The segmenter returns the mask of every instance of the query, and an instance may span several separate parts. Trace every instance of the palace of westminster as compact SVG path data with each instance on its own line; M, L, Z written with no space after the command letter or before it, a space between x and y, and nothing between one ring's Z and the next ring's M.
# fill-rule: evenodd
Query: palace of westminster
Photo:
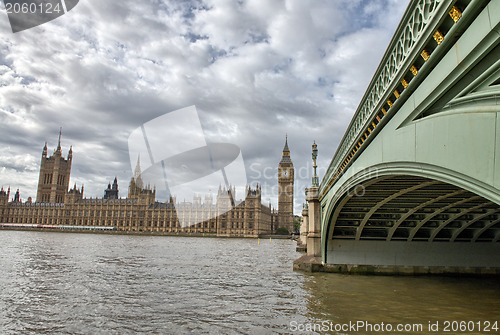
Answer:
M119 198L118 183L116 177L113 183L108 185L103 198L87 198L83 196L84 188L69 187L73 151L71 147L66 159L62 156L60 136L58 146L51 156L47 156L47 143L43 148L36 201L29 198L23 203L18 189L10 202L10 190L0 189L0 223L10 224L42 225L77 227L107 227L117 231L186 234L212 234L216 236L243 236L254 237L264 234L274 233L281 227L286 228L289 232L293 232L293 203L294 169L286 139L278 171L279 196L277 211L261 203L261 186L251 189L247 185L245 199L236 205L234 200L235 188L219 188L214 204L212 195L207 195L202 203L201 196L194 196L193 201L177 203L173 196L168 202L156 202L156 190L143 185L140 169L138 165L129 185L127 198Z

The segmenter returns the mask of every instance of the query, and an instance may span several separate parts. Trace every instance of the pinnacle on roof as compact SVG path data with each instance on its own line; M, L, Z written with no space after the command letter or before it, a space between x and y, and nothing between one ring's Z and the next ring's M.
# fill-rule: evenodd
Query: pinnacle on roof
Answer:
M283 151L284 152L290 152L289 147L288 149L287 138L287 133L286 136L285 145Z
M282 158L280 162L281 163L292 163L291 159L290 158L290 151L288 147L287 139L287 135L286 134L285 145L283 151Z
M142 173L140 165L140 155L139 153L136 167L134 171L134 176L133 178L137 187L141 189L144 187L142 177L141 178Z
M56 150L56 152L61 152L61 141L62 131L62 127L60 127L60 129L58 141L58 146Z

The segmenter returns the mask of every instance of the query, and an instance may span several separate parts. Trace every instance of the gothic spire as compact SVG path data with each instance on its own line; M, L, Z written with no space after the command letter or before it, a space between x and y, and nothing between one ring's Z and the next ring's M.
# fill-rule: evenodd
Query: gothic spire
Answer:
M287 140L287 133L286 135L285 145L283 151L283 152L287 152L289 153L290 151L288 147Z
M287 141L287 136L286 134L285 144L282 155L282 158L280 163L290 163L292 162L290 158L290 152Z
M43 157L47 157L47 143L46 141L43 149L42 156Z
M60 127L60 129L58 143L57 151L61 151L61 139L62 131L62 127Z
M134 171L134 180L136 185L139 189L143 189L143 182L141 177L142 171L141 173L140 160L140 155L139 153L136 167Z

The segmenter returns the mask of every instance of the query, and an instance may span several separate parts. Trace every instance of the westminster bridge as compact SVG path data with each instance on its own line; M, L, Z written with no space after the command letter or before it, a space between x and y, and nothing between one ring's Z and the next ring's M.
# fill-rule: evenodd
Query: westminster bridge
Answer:
M500 274L500 11L500 0L412 0L407 9L359 106L356 111L320 184L307 190L308 207L305 211L308 256L335 271L358 271L398 273L475 273Z

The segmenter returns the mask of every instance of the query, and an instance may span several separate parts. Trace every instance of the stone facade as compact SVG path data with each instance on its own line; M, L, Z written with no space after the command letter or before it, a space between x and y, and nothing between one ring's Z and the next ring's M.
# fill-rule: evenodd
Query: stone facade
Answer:
M47 157L47 144L44 145L41 161L38 188L36 202L60 203L64 203L65 196L68 190L71 170L72 158L72 148L70 148L67 159L63 158L61 148L60 135L59 138L58 147L50 157Z
M290 157L290 151L288 147L287 139L286 138L281 160L278 166L278 185L279 189L278 202L278 228L286 228L290 233L294 231L293 221L294 222L293 214L294 196L294 168L293 163Z
M251 188L247 186L244 200L235 205L234 198L235 188L227 189L220 187L216 196L208 195L203 198L195 195L192 202L177 202L174 196L167 202L156 202L156 190L144 185L140 176L140 167L138 166L130 183L127 198L118 198L118 183L116 179L106 190L103 198L84 198L84 188L75 186L67 192L70 175L72 155L71 148L67 159L62 158L60 144L52 156L48 157L46 144L43 150L37 198L37 202L32 202L31 198L22 203L18 191L15 199L9 202L10 188L6 191L2 188L0 192L0 223L66 226L112 227L118 231L131 232L171 233L186 234L212 234L216 236L255 236L274 233L280 225L288 228L293 226L292 208L293 204L293 164L290 169L291 162L280 163L280 184L287 185L283 189L287 193L279 197L280 214L286 216L280 220L277 211L261 203L261 187ZM289 174L281 176L281 171L285 168L289 170Z

